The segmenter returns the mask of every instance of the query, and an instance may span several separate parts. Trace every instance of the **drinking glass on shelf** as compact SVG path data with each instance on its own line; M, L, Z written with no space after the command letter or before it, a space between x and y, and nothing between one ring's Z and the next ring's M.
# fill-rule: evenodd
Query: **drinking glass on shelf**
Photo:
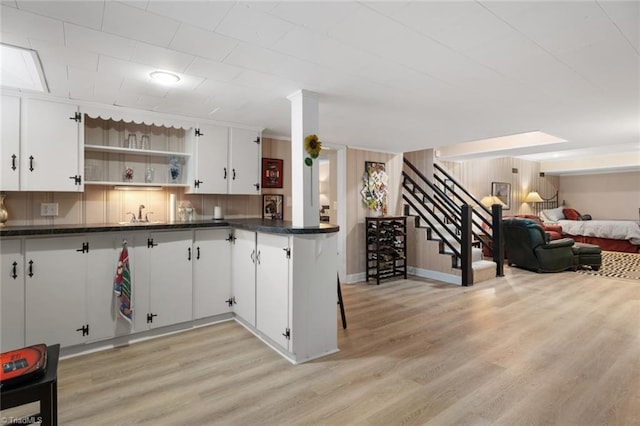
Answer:
M150 167L148 167L145 174L145 183L152 183L154 179L154 168Z
M136 134L129 134L128 136L127 143L127 147L131 149L137 149L137 139Z
M142 135L141 138L140 149L144 150L148 150L151 148L150 145L150 137L147 135Z

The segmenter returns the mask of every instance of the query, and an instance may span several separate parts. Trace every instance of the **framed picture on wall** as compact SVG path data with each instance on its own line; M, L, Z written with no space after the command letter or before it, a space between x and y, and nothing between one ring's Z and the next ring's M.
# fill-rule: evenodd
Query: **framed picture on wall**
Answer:
M262 219L272 219L283 220L283 201L284 197L280 194L263 194Z
M262 188L283 188L283 159L262 158Z
M491 195L496 197L502 201L505 205L502 210L510 210L511 192L511 184L502 182L492 182L491 191Z

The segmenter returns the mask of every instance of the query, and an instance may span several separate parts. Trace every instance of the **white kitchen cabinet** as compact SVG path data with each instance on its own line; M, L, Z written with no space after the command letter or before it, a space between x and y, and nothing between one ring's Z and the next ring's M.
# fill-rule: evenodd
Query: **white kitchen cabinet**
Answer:
M189 169L191 173L191 178L190 180L191 186L187 192L193 193L206 194L227 194L228 179L230 175L228 167L228 155L229 129L226 127L207 125L203 125L196 129L193 136L194 151Z
M256 252L256 232L237 229L233 232L235 238L231 250L231 276L233 300L234 301L233 308L235 315L239 317L248 324L255 327L256 313L256 298L256 270L255 265L257 253Z
M0 118L0 150L2 157L0 164L0 190L9 191L14 191L19 190L20 156L20 98L12 96L2 96L0 100L0 109L1 113Z
M20 162L20 190L78 192L83 191L83 182L82 177L84 160L82 153L82 148L81 116L76 105L27 98L23 98L21 104L21 139Z
M58 343L64 347L84 343L90 328L86 320L86 259L82 249L86 242L82 236L58 237L30 239L25 239L25 338L26 346L42 343L50 345Z
M131 235L116 233L99 234L87 235L88 251L85 256L87 268L86 288L87 294L87 322L90 328L87 338L88 342L103 340L130 333L131 329L130 324L125 320L118 317L117 312L119 301L113 290L115 277L123 240L132 240ZM135 264L134 254L129 250L130 264Z
M293 363L300 363L337 351L337 317L336 313L337 293L337 250L335 234L277 234L236 230L236 243L233 250L237 250L239 241L244 245L242 259L251 254L251 259L255 259L255 321L251 324L252 330ZM233 279L233 284L245 285L251 282L253 270L248 262L237 263L232 262L232 275L238 275L241 280ZM235 314L246 320L243 313L238 312L237 304ZM253 250L250 244L255 239ZM238 293L234 286L234 297ZM232 258L237 253L232 250Z
M148 244L149 256L149 309L147 315L150 328L154 328L181 323L192 320L193 310L192 261L194 257L193 242L193 233L190 229L186 231L153 232L148 235L150 239ZM143 316L143 312L137 312L133 315Z
M0 352L3 352L24 347L24 334L25 330L24 321L24 268L23 257L21 247L21 240L3 239L0 245L0 269L2 274L0 282Z
M196 129L193 142L195 159L191 160L190 170L192 178L189 193L212 194L260 195L260 161L261 157L260 132L252 130L205 125Z
M256 328L267 337L284 349L289 350L290 335L289 268L290 249L289 244L289 237L285 235L257 233L256 311Z
M229 178L228 191L229 194L240 194L253 195L260 194L260 178L261 140L259 132L251 130L235 128L231 128L230 133L229 156L229 168L230 174Z
M230 229L226 228L219 229L195 230L193 247L194 252L193 269L193 319L198 319L231 312L231 264Z

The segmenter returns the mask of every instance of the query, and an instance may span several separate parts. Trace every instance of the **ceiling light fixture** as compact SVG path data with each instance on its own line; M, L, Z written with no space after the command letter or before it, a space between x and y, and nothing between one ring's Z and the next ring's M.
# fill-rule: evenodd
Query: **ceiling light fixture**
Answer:
M154 71L149 74L151 79L161 84L165 85L169 85L174 84L180 81L180 77L177 75L169 72L163 71Z

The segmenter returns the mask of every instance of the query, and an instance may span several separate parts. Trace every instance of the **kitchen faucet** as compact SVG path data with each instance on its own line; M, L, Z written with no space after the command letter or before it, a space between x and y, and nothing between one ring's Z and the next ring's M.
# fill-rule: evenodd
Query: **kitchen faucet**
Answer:
M139 218L137 218L139 222L142 222L142 210L146 207L142 204L140 204L139 208L138 217Z

